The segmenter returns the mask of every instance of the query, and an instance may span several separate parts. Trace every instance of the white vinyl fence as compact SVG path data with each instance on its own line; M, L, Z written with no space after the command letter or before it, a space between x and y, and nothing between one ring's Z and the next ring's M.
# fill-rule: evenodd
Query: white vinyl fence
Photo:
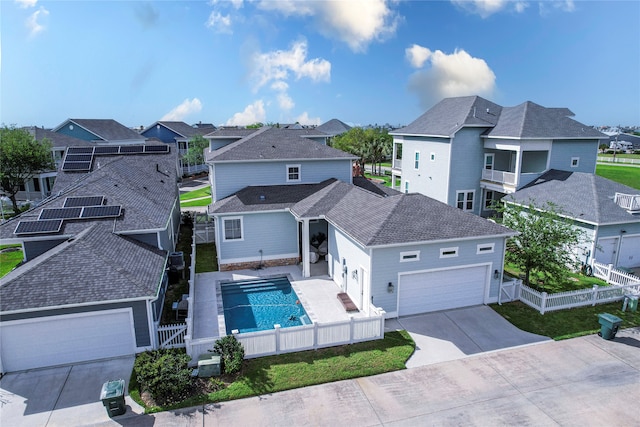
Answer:
M594 262L593 266L594 276L603 279L613 286L601 287L595 285L592 289L587 289L550 294L533 289L523 284L519 285L518 296L520 301L544 314L545 312L566 309L576 307L607 303L624 299L626 294L640 294L640 278L616 269L611 265L605 265Z
M184 337L187 331L187 325L183 323L178 324L164 325L158 327L157 331L158 333L158 348L184 348L185 346Z

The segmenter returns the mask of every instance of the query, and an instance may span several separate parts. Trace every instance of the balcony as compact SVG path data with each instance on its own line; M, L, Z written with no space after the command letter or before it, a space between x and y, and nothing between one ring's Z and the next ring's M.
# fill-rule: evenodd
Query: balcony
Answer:
M635 213L640 212L640 195L633 195L621 193L616 193L614 200L616 204L631 213Z
M494 182L496 183L509 185L515 187L517 184L517 176L515 173L490 169L482 169L482 179L488 181Z

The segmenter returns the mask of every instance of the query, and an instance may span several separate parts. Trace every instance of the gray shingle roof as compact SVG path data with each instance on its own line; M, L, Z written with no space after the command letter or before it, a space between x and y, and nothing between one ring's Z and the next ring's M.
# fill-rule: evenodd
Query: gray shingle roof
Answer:
M53 147L87 146L92 146L95 145L87 141L69 136L64 134L54 132L46 129L36 127L32 129L33 133L36 140L40 141L45 138L49 140Z
M79 126L97 136L97 139L101 139L105 141L132 140L139 140L144 143L145 138L136 132L112 119L69 119L53 130L55 131L61 128L70 122Z
M505 196L502 200L511 201L524 205L532 203L536 206L542 206L549 202L559 207L565 214L578 220L601 225L630 222L640 222L640 215L633 215L617 205L614 201L615 192L640 195L640 191L596 175L587 173L550 170L535 181L511 195Z
M250 135L260 130L255 128L246 129L248 128L226 127L221 127L212 132L207 134L207 138L226 138L224 139L232 138L236 138L240 139Z
M466 97L445 98L410 124L400 129L390 132L391 135L428 135L450 137L463 126L482 126L491 127L495 125L500 114L502 107L478 96L468 96Z
M95 221L92 225L74 239L63 243L38 257L22 265L4 277L0 289L0 311L3 312L109 301L156 297L166 262L167 253L129 238L111 233L111 221Z
M385 196L398 194L401 192L399 191L375 182L371 180L361 176L356 176L352 178L353 184L368 191L372 192L379 195Z
M217 129L212 125L208 126L204 125L201 127L195 127L181 121L158 121L146 129L148 129L158 124L162 125L168 129L184 138L190 138L197 135L205 135L211 133Z
M475 215L465 212L419 194L398 194L386 197L381 196L362 189L354 185L335 180L327 180L315 187L307 186L298 192L297 185L272 187L278 192L287 190L296 196L289 199L280 208L289 207L294 215L304 218L312 218L322 216L344 231L364 246L398 245L422 242L500 235L507 236L513 234L511 230ZM255 203L245 203L241 199L237 194L215 204L214 213L239 213L257 211ZM243 190L254 196L269 191L270 186L265 186L256 191L250 188ZM293 200L300 198L297 203L290 205ZM301 198L307 192L312 192L307 197Z
M593 128L582 124L570 118L573 114L570 110L563 108L546 108L532 102L528 101L514 107L504 107L497 124L487 133L487 137L532 138L558 139L565 138L579 139L590 138L606 138L606 136Z
M308 138L314 136L325 136L319 131L307 129L291 129L264 128L240 140L212 152L206 150L206 162L233 161L291 160L296 159L312 160L317 159L355 159L355 156L324 145Z
M346 132L350 130L352 127L339 120L334 118L316 127L315 129L322 132L332 136L338 135Z

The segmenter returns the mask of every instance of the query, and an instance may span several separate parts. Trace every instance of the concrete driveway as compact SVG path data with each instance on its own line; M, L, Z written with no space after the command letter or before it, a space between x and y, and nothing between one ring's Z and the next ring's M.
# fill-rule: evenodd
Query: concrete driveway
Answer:
M111 380L124 379L127 387L134 363L134 356L108 359L102 361L50 368L38 369L6 374L0 381L0 426L27 426L31 427L42 426L81 426L112 422L100 400L100 394L104 383ZM143 409L127 396L125 400L127 407L127 413L114 419L121 420L143 413Z
M532 344L551 340L550 338L526 332L517 328L489 307L484 305L404 317L385 321L386 330L397 330L404 329L408 331L416 343L416 351L406 364L407 368L412 368L462 358L479 353Z

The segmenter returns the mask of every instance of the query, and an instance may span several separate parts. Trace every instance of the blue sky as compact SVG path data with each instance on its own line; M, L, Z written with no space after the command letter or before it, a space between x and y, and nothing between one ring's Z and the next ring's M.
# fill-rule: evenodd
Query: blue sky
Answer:
M319 124L335 117L352 124L408 124L445 96L481 95L503 106L514 106L528 100L549 107L569 107L577 120L590 125L640 125L640 1L517 1L495 0L408 1L364 0L360 1L240 0L220 1L75 1L1 0L0 5L1 48L0 79L0 123L54 127L68 118L112 118L128 126L147 126L160 119L235 125L265 122Z

